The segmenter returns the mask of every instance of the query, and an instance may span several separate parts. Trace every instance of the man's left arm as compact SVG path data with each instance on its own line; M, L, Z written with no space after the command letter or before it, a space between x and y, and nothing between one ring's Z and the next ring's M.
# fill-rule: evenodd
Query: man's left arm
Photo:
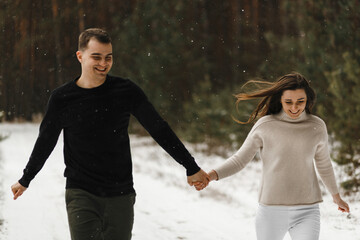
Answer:
M201 182L203 187L202 188L206 187L209 181L209 177L197 164L194 159L186 148L173 131L168 124L158 113L153 106L147 99L140 89L141 98L137 98L139 102L134 105L132 113L160 146L175 160L186 168L187 178L189 185L193 186L193 182ZM200 188L196 187L199 191Z

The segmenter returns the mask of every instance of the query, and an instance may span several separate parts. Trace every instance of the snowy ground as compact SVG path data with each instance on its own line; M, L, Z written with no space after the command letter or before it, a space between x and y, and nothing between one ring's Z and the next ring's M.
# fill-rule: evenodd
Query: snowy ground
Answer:
M135 207L135 220L133 232L133 240L163 240L182 239L231 240L240 239L249 240L256 239L255 234L254 222L257 206L257 190L261 169L260 164L255 162L250 163L245 170L235 176L212 184L200 193L187 186L184 169L174 161L157 145L149 138L131 136L131 140L134 168L135 189L137 190L137 201ZM62 138L42 170L31 184L29 189L16 201L12 200L10 186L19 179L30 154L38 132L38 124L0 124L0 134L11 133L10 137L0 143L0 240L70 240L64 200L64 187L65 181L63 177ZM356 202L350 202L352 212L349 219L346 214L339 212L327 193L320 208L322 217L321 224L321 240L341 239L346 240L360 240L360 203L358 198ZM206 156L196 150L196 146L187 145L199 163L205 170L210 170L212 166L219 164L223 159L216 156ZM291 239L287 235L285 239Z

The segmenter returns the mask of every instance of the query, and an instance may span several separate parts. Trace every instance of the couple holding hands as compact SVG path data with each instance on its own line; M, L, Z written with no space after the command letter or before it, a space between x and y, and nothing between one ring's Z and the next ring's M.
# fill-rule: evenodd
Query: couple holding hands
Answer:
M258 240L281 240L288 231L293 240L319 240L320 220L319 204L322 200L321 193L315 168L340 211L349 212L349 205L340 198L329 154L327 129L324 121L311 113L315 100L315 93L306 78L298 73L291 73L283 76L274 82L249 81L248 83L262 83L265 87L249 93L241 93L237 95L237 104L241 101L252 99L261 99L247 122L242 124L255 123L239 150L219 166L206 173L197 165L194 159L169 126L157 112L140 87L130 80L108 75L113 63L112 40L104 29L90 28L80 34L76 56L81 65L81 75L53 91L48 102L47 109L41 124L39 134L29 160L19 181L11 187L15 199L22 195L32 180L41 169L57 143L59 135L63 130L66 186L65 198L71 236L72 240L121 240L130 239L134 220L134 206L136 195L133 185L132 166L128 128L130 115L134 116L165 151L186 169L188 183L198 190L204 189L210 181L223 179L240 171L259 153L263 166L259 197L259 206L256 218L256 232Z

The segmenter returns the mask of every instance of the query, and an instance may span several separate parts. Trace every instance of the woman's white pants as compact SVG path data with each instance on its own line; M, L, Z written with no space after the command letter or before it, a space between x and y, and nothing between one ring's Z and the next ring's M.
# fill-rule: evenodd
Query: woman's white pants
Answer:
M256 228L257 240L282 240L288 231L292 240L318 240L320 231L320 217L319 204L292 206L272 206L260 204L258 210L256 218Z

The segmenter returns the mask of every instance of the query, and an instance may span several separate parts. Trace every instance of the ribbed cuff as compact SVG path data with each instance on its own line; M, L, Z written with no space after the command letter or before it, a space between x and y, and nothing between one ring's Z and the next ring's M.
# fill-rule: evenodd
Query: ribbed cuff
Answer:
M24 176L19 180L17 181L24 187L28 188L29 187L30 181L26 180L24 177Z
M192 160L189 164L189 165L186 166L186 172L187 176L190 176L195 174L200 171L200 168L195 161L196 160Z

